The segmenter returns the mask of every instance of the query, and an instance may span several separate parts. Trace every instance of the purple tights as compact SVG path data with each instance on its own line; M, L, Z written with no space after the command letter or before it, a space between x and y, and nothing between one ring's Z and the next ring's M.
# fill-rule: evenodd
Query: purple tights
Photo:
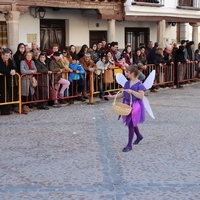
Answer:
M127 147L126 145L125 149L129 149L132 147L132 143L134 134L134 131L137 137L136 141L141 139L142 136L139 131L138 126L135 126L134 128L132 121L131 121L128 126L129 134Z

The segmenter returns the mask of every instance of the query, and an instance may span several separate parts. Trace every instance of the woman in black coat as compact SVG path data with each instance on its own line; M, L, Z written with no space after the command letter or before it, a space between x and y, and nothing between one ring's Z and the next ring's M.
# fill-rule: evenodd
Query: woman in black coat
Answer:
M38 83L39 95L38 99L40 100L44 100L48 99L48 83L49 79L48 74L49 74L52 72L48 70L49 68L45 62L46 58L46 55L44 53L40 53L38 60L35 61L35 63L37 70L38 73L44 73L38 75ZM43 109L47 110L50 109L46 106L47 102L38 102L37 104L37 108L39 109Z
M177 77L177 81L183 80L185 79L186 69L187 66L186 65L185 52L184 54L185 48L184 46L179 46L179 48L176 52L175 57L175 63L177 67L177 71L178 75ZM175 72L176 74L176 71Z
M19 43L17 49L16 53L13 55L13 58L15 62L17 68L17 72L20 73L20 64L21 60L24 60L25 48L25 47L24 43Z
M184 50L185 52L184 46L179 46L179 48L176 52L175 57L175 64L187 63L186 62L186 60L184 54Z

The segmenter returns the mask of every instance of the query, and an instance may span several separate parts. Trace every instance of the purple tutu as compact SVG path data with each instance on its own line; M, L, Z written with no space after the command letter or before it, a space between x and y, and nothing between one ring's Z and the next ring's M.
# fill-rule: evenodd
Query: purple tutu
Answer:
M123 103L130 105L130 95L132 98L132 109L131 113L127 116L122 116L123 122L124 122L127 127L131 121L132 122L134 127L138 125L138 123L141 123L145 121L145 110L144 106L143 101L142 99L139 99L132 95L124 91L124 96ZM137 92L140 90L147 90L141 82L137 82L137 83L130 87L130 81L127 81L125 84L124 89L131 89Z

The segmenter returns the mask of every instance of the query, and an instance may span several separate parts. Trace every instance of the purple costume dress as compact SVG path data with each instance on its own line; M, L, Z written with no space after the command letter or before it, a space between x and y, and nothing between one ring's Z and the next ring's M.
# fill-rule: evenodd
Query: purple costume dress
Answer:
M139 124L137 123L141 123L145 121L145 110L143 102L143 100L141 99L136 98L134 95L130 95L130 94L124 91L124 96L123 103L130 105L130 97L132 97L132 109L131 113L127 116L122 116L123 121L127 127L131 121L133 123L133 127L135 127ZM126 82L124 86L124 89L129 89L133 90L137 92L140 90L146 90L146 89L142 83L140 81L136 83L130 87L130 80Z

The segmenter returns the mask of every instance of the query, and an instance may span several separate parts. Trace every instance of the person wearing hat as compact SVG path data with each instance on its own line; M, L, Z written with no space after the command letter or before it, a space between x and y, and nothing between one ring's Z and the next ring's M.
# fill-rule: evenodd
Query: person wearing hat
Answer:
M47 51L46 49L46 58L47 56L45 63L46 61L47 66L49 66L51 59L51 58L53 55L54 51L52 49L48 49Z
M61 73L66 70L62 63L60 59L60 54L57 50L57 52L54 52L52 58L51 56L50 66L49 64L50 71L58 73L54 74L54 82L55 86L57 89L57 94L58 98L63 99L64 99L64 91L69 87L70 83L68 80L62 78L62 77ZM57 100L54 100L54 107L61 107ZM58 91L60 87L61 84L62 86L59 92Z

